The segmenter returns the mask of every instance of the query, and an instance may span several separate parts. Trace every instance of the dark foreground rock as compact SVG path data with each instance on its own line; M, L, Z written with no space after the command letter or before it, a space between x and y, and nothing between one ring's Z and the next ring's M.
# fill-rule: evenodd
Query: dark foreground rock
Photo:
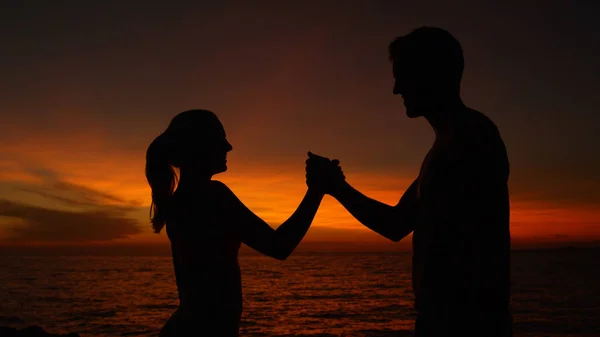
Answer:
M58 334L52 334L47 332L42 328L38 326L30 326L22 329L18 329L9 327L0 327L0 337L80 337L78 333Z

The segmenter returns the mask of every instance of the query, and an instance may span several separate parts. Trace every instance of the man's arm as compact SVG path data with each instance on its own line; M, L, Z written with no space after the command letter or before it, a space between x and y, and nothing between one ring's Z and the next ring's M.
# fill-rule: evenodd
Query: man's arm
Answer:
M364 195L343 180L331 193L357 220L370 229L392 241L397 242L408 235L415 229L419 208L417 196L417 180L415 180L405 192L396 206L391 206L370 198Z

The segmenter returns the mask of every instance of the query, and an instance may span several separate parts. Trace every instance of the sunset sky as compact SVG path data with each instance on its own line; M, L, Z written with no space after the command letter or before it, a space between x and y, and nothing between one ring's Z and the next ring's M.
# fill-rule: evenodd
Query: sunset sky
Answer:
M221 119L234 149L228 156L229 171L214 178L226 183L246 205L275 228L292 214L305 192L304 165L307 150L339 159L349 182L367 195L394 205L415 176L435 136L424 119L407 119L401 98L392 95L393 78L386 48L392 39L424 24L448 29L463 45L466 66L462 88L464 103L485 113L498 125L507 147L511 164L511 231L515 242L563 242L600 240L600 93L599 5L592 1L557 1L540 3L532 1L469 1L454 8L455 1L201 1L178 4L137 1L53 1L15 2L0 4L0 74L0 245L22 245L168 242L165 233L152 234L149 218L150 190L144 177L145 149L177 113L194 108L212 109ZM333 198L327 196L306 239L310 242L384 242L351 217Z

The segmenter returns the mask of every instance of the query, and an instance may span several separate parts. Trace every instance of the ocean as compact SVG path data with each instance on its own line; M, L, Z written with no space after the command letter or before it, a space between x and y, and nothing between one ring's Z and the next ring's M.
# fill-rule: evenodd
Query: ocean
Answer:
M412 295L410 281L410 253L297 253L284 262L257 255L239 256L243 275L244 311L241 336L374 336L412 336L415 313L412 308ZM177 305L177 295L170 257L115 257L5 256L0 259L0 326L22 327L36 324L53 333L77 332L83 336L155 336ZM512 261L513 296L512 302L515 324L515 336L534 337L600 336L600 250L549 250L513 252Z

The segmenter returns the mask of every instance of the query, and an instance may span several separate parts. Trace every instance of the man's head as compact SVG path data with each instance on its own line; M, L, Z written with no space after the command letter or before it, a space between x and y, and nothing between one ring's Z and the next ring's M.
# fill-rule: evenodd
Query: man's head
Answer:
M402 95L407 115L412 118L423 116L436 110L444 101L459 96L460 86L464 65L463 53L460 43L448 32L442 29L433 27L421 27L404 36L400 36L389 44L389 56L393 66L393 73L395 80L393 93Z

